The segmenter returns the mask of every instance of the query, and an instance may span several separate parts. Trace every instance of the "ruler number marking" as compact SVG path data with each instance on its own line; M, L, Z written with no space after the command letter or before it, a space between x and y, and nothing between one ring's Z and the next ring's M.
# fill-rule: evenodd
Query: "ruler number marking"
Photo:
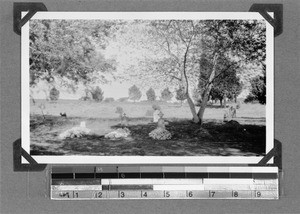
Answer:
M95 194L95 198L102 198L102 192L96 192Z
M77 191L73 191L73 198L78 198L79 196L78 192Z
M64 197L70 198L69 192L60 192L59 195L61 197L66 198Z
M142 197L147 197L147 192L143 192L145 193L142 193Z
M238 197L238 191L233 191L232 194L233 197Z
M261 192L259 191L257 191L255 195L257 197L261 197Z
M193 197L193 192L192 191L188 191L188 197Z
M164 193L164 197L170 197L170 192L169 191L165 191Z
M123 198L125 197L125 192L121 191L120 193L120 197Z
M216 192L215 191L211 191L209 192L210 194L209 195L210 197L214 197Z

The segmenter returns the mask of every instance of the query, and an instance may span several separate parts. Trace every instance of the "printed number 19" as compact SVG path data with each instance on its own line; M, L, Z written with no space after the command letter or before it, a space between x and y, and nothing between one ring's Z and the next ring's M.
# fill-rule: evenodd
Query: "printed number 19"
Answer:
M261 197L261 192L257 191L259 192L256 192L256 197Z

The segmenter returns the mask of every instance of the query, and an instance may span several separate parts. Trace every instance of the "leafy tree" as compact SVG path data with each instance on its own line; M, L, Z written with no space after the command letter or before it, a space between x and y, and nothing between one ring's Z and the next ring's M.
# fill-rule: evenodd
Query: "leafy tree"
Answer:
M260 104L266 104L266 76L264 71L264 74L265 75L256 77L251 80L251 89L250 93L245 100L245 102L251 102L255 100L259 101Z
M265 54L266 38L265 31L266 29L264 21L250 20L163 20L158 21L150 21L149 27L146 31L149 35L145 38L149 41L140 42L141 45L148 44L148 50L154 54L145 57L144 61L139 64L141 77L146 74L152 77L154 81L160 80L166 84L181 85L186 95L186 98L193 116L193 121L201 124L203 120L203 116L208 102L211 90L217 77L229 69L234 68L241 68L243 64L252 63L264 63L265 59ZM190 95L190 89L193 85L197 85L197 80L201 93L201 104L197 113L195 105ZM206 67L206 71L201 70L202 67Z
M141 20L131 22L126 30L122 29L120 35L127 37L123 45L129 44L133 53L139 59L127 66L128 74L128 79L134 78L140 82L151 85L158 84L162 87L165 86L181 86L181 90L185 93L188 104L193 117L193 121L202 124L204 114L213 86L216 88L218 76L227 71L233 69L238 70L243 73L242 67L248 64L265 64L266 30L265 21L257 20L157 20L147 21ZM195 104L190 95L191 91L195 86L199 86L200 98L201 101L199 110L196 110ZM148 54L142 55L142 48ZM137 52L141 54L137 56Z
M170 92L169 88L165 88L161 93L161 98L160 99L164 101L170 101L172 99L173 95L171 91Z
M176 99L180 101L181 103L182 106L182 102L187 99L187 98L184 87L180 86L176 91Z
M220 100L221 107L222 105L223 107L223 102L222 102L224 99L224 106L226 106L226 98L233 99L236 101L238 95L241 93L242 89L242 84L240 83L240 79L238 78L236 74L236 70L232 67L228 69L216 77L210 92L211 99L216 100L216 99Z
M115 28L117 28L115 23L107 21L93 20L30 20L30 57L29 61L30 65L30 86L34 86L41 80L45 80L50 83L57 79L59 80L61 85L74 89L77 83L87 84L93 81L104 81L104 74L115 71L115 60L105 59L101 52L103 51L108 43L109 38L112 37Z
M95 100L97 102L101 102L103 100L104 96L103 97L104 92L102 90L98 85L97 87L92 89L90 92L92 96L93 100Z
M54 87L50 90L50 96L49 96L51 101L55 101L59 99L59 94L60 94L59 90Z
M146 92L147 100L150 101L155 101L156 97L155 92L152 88L148 88L150 89Z
M204 112L212 89L218 76L230 69L241 66L244 63L258 63L265 64L265 45L266 47L265 23L260 21L252 20L207 20L203 22L202 32L203 36L202 43L202 49L205 56L201 58L206 61L201 66L206 67L207 71L206 75L200 75L199 84L202 91L202 100L200 108L197 114L200 123L202 123Z
M141 91L139 89L136 85L132 85L134 86L130 87L128 93L129 91L129 99L134 101L134 102L140 99L142 95Z

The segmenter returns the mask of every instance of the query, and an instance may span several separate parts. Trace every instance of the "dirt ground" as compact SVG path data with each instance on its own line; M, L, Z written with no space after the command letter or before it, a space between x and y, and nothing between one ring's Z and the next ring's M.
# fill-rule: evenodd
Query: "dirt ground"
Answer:
M132 103L127 103L122 106L130 115L128 128L131 133L127 138L115 140L111 140L104 138L105 134L120 127L118 117L115 113L115 107L120 105L120 103L108 104L103 104L102 108L109 109L107 114L102 113L102 117L90 117L92 113L99 116L96 112L105 112L105 110L101 109L99 104L95 103L88 105L84 109L89 108L89 114L79 113L75 116L82 106L78 105L77 108L70 109L70 103L53 103L47 105L44 111L47 115L43 118L37 104L31 109L30 136L30 155L88 155L111 156L251 156L264 155L266 143L266 130L264 112L264 106L257 104L253 104L243 105L238 111L234 122L225 123L222 118L224 110L216 106L207 109L208 114L205 114L204 123L201 127L197 124L191 123L189 118L188 106L176 107L166 104L162 108L169 123L166 127L172 134L171 140L154 140L147 135L156 128L156 124L151 122L151 116L146 116L146 111L151 109L151 105L142 104L138 107ZM79 125L81 121L85 121L87 128L91 129L93 133L77 138L68 138L64 140L59 139L57 135L70 128ZM60 112L67 112L67 118L58 116ZM181 112L188 112L184 114Z

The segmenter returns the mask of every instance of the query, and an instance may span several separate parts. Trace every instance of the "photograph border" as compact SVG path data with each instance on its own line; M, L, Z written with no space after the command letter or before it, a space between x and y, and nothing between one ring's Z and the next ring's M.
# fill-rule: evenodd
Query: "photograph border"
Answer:
M249 157L241 156L233 156L229 157L219 156L133 156L81 156L77 155L67 156L31 155L38 163L57 164L254 164L259 162L264 156ZM212 19L219 20L245 20L249 19L266 20L257 12L38 12L30 19L83 19L87 20L98 19L111 19L115 20L120 19L128 20L132 19L157 20L162 19L166 20L171 19L187 19L208 20ZM22 148L28 153L30 153L30 125L29 74L29 21L21 28L21 119L21 128ZM266 99L266 148L265 153L268 153L274 146L274 29L270 23L266 21ZM22 12L23 18L27 12ZM27 162L22 159L22 163Z

